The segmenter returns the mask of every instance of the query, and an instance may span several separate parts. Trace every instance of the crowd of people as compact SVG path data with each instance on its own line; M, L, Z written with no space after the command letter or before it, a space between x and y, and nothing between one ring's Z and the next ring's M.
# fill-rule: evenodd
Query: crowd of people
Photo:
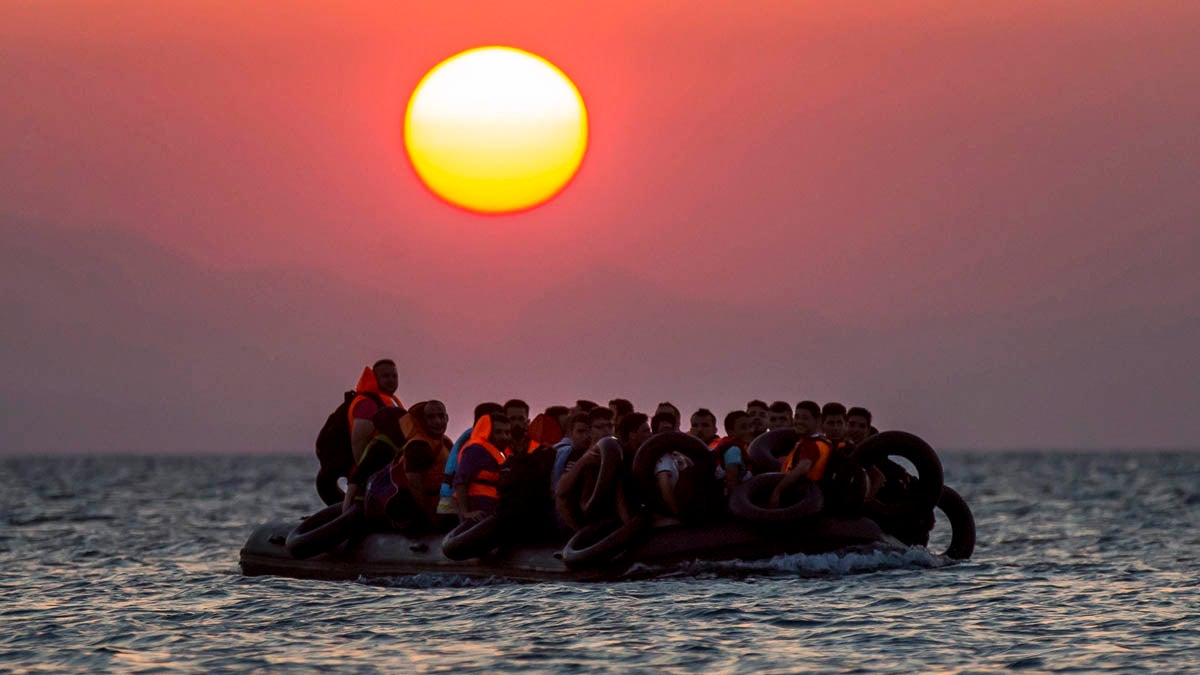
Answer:
M718 434L717 416L705 407L690 413L685 429L680 409L668 401L658 404L653 413L639 412L629 400L616 398L603 405L587 400L548 407L533 416L529 405L519 398L475 405L473 423L453 440L445 434L450 424L445 404L437 400L425 400L406 408L396 395L399 379L395 363L384 358L365 370L343 408L352 463L334 469L323 459L317 487L326 503L341 498L345 510L358 503L378 527L420 533L450 530L462 521L477 521L494 514L524 536L558 536L579 528L571 508L564 508L564 484L589 453L597 454L604 439L614 439L620 450L622 474L631 473L636 452L655 435L679 431L696 438L710 455L714 481L709 481L727 495L763 469L750 454L751 443L762 434L781 429L795 430L795 443L778 456L778 466L770 469L785 474L770 496L770 507L787 503L791 490L807 481L836 494L838 486L829 482L833 467L875 431L870 410L838 403L749 401L745 408L728 412L721 420L725 435ZM662 517L682 516L694 494L696 455L668 450L653 465L654 501ZM627 518L634 496L627 490L617 490L607 512ZM872 466L868 488L873 495L887 482L887 477ZM336 481L346 478L344 497ZM330 420L341 424L341 409Z

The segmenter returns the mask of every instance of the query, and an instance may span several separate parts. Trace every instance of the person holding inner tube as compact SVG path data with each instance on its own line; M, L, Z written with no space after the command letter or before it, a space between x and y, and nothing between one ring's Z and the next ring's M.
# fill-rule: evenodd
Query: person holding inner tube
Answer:
M615 415L611 408L597 406L589 412L590 428L589 447L605 437L613 435L614 431L614 419Z
M745 411L736 410L727 414L724 420L724 427L728 435L719 440L713 448L713 452L716 463L716 478L724 483L726 495L731 494L738 484L749 478L751 472L748 455L748 447L757 435L755 419ZM763 410L767 408L764 403Z
M455 501L460 521L478 521L496 512L499 499L498 485L500 469L506 459L502 448L508 448L511 438L511 427L508 416L503 413L491 413L480 418L475 425L468 443L463 447L454 479Z
M555 445L555 460L550 476L550 493L552 500L557 493L557 487L562 478L587 451L591 446L591 423L588 412L579 411L568 416L567 427L566 446L561 442ZM556 508L555 513L560 530L566 531L570 528Z
M868 437L872 434L872 416L869 410L860 406L849 407L846 416L846 438L854 445L859 445Z
M827 465L833 453L833 445L821 433L810 433L802 436L794 448L781 462L780 471L785 474L773 491L768 503L771 508L778 508L789 490L804 478L818 484L822 482Z
M708 408L700 408L690 416L690 428L687 433L699 439L712 449L720 439L716 429L716 417Z
M458 511L455 504L454 493L454 478L463 446L467 444L474 429L474 425L483 416L494 413L504 413L504 408L499 402L483 402L474 407L472 426L463 431L453 445L443 467L442 481L436 513L436 518L438 529L450 530L458 523Z

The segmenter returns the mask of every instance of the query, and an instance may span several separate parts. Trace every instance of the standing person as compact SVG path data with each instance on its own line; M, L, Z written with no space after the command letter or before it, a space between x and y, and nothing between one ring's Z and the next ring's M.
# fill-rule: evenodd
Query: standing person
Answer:
M444 466L436 517L439 529L451 530L457 523L457 516L458 510L455 503L453 483L462 448L469 440L474 429L474 425L484 416L492 414L504 414L504 407L498 402L484 402L477 405L474 410L472 426L463 431L453 445Z
M793 424L793 410L790 404L785 401L775 401L770 406L768 410L768 429L773 431L778 429L791 427Z
M719 437L717 433L716 418L712 411L706 408L699 408L690 416L690 427L689 434L698 438L712 449L719 440Z
M872 435L872 416L870 411L864 407L854 406L847 411L846 418L847 427L846 436L849 441L856 446L860 444L868 437Z
M511 427L508 417L502 413L493 413L482 417L475 424L468 444L463 448L454 479L455 501L460 521L478 521L496 512L499 500L498 486L500 471L505 459L502 449L509 446L511 439Z
M750 417L753 432L755 437L766 431L768 427L769 413L769 405L763 401L755 399L748 402L745 411ZM726 427L726 434L730 430Z
M713 450L717 465L716 477L724 483L726 494L731 494L737 485L749 477L748 447L756 436L753 419L746 411L736 410L727 414L724 420L724 426L728 435L718 441Z
M375 413L382 407L403 407L402 401L394 395L398 388L398 372L395 362L390 359L379 359L373 366L364 369L355 388L356 396L352 401L348 411L351 433L351 447L356 462L361 456L363 451L375 433L375 427L372 420Z

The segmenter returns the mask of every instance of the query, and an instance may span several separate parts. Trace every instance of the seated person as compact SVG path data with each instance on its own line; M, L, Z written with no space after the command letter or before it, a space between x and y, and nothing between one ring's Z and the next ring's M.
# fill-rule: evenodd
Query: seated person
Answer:
M634 457L637 451L648 439L651 434L648 418L644 413L633 412L623 416L616 430L616 436L622 448L623 462L627 469L631 468Z
M665 413L670 414L674 421L675 430L679 428L681 423L681 412L675 405L668 401L666 402L660 402L657 406L652 420L659 415ZM654 428L653 423L651 426L653 431Z
M496 402L485 402L477 405L474 410L472 426L463 431L453 445L445 463L437 508L437 519L439 529L450 530L457 524L458 518L454 497L454 490L453 483L462 448L468 441L473 431L473 425L478 422L481 417L493 413L504 413L503 405Z
M822 408L820 422L822 432L835 449L844 448L851 445L846 436L847 425L846 420L846 409L843 404L836 402L828 402Z
M716 477L724 483L726 496L731 494L738 484L749 478L751 474L748 457L748 447L756 436L754 419L745 411L736 410L727 414L724 420L725 429L728 435L717 442L713 450L717 466Z
M816 402L808 400L797 403L793 418L793 427L802 440L820 432L821 408Z
M748 402L745 411L751 418L754 438L768 430L769 411L769 407L767 403L761 400L756 399ZM726 434L730 433L728 428L726 428Z
M668 412L659 412L653 417L650 423L650 427L653 434L664 432L672 432L677 431L677 423L675 417Z
M597 406L588 413L591 426L589 447L605 437L613 435L614 431L614 419L615 415L611 408Z
M622 398L615 398L610 400L608 406L612 411L614 416L613 420L615 424L619 424L621 418L635 411L634 405L629 400Z
M588 413L582 411L574 413L568 417L566 443L561 442L555 445L555 462L551 472L550 481L550 491L552 496L560 479L591 446L591 423Z
M681 515L681 500L677 491L680 481L680 475L695 465L685 454L676 451L672 451L664 454L660 457L655 467L655 478L662 501L669 513L674 516Z
M343 510L349 509L354 503L363 503L367 484L373 475L391 465L396 458L400 456L405 437L401 429L400 420L407 414L403 408L393 407L384 407L377 410L371 420L373 432L372 438L365 446L354 467L347 476L348 484L343 503Z
M560 405L546 407L544 414L556 421L560 429L566 429L566 421L571 412L570 408ZM562 439L555 439L555 444Z
M849 408L846 414L846 436L850 443L857 446L872 434L872 416L869 410L863 407L857 406Z
M689 434L698 438L710 448L714 448L719 439L716 429L716 417L708 408L700 408L690 416L690 425Z
M460 520L478 521L496 512L499 499L498 485L500 469L506 459L501 449L508 447L511 439L509 418L504 412L483 415L476 423L469 441L462 449L454 478L455 502Z
M792 450L781 462L780 471L785 474L774 490L769 500L769 507L778 508L785 500L785 496L791 488L805 479L819 484L824 478L827 465L833 451L833 445L820 433L810 433L801 437Z
M544 488L549 482L556 456L552 444L562 438L563 433L556 419L545 414L539 414L530 423L526 434L528 450L510 452L501 467L498 484L499 502L497 513L506 532L505 538L511 541L517 539L528 540L555 534L558 528L554 518L555 509L551 494Z
M431 526L435 521L444 467L448 459L453 443L444 435L448 424L448 417L444 404L436 399L416 404L399 422L406 439L399 461L403 464L403 470L409 491L420 508L423 517Z
M791 406L785 401L775 401L770 406L768 410L768 428L773 431L778 429L791 427L793 422L793 411Z

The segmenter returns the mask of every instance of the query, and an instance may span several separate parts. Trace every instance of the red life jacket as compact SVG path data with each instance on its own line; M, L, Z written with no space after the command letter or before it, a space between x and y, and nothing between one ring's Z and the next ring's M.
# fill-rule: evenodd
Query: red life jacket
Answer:
M472 445L478 445L484 448L496 463L496 470L485 469L478 472L468 483L467 495L477 497L484 497L498 500L499 467L504 463L505 455L488 440L492 430L491 416L484 415L476 422L469 440L460 450L460 463L461 461L461 452Z
M802 459L802 454L811 455L815 452L815 458L809 457L812 461L812 465L805 476L813 481L819 481L824 475L829 459L833 452L833 445L823 436L816 434L799 441L793 449L781 462L780 472L786 473Z
M353 431L355 417L354 412L355 408L361 401L372 400L368 393L375 394L385 407L404 407L399 398L394 395L384 394L380 389L373 370L369 367L365 367L355 388L356 396L351 402L347 410L349 421L349 428Z
M426 430L421 420L426 402L419 402L400 420L400 426L406 440L404 447L405 452L415 442L425 442L434 452L433 464L422 472L425 494L421 506L429 513L434 513L439 495L442 476L452 443L447 437L436 438ZM404 452L400 456L400 463L404 463ZM409 471L405 465L404 473L418 473Z

